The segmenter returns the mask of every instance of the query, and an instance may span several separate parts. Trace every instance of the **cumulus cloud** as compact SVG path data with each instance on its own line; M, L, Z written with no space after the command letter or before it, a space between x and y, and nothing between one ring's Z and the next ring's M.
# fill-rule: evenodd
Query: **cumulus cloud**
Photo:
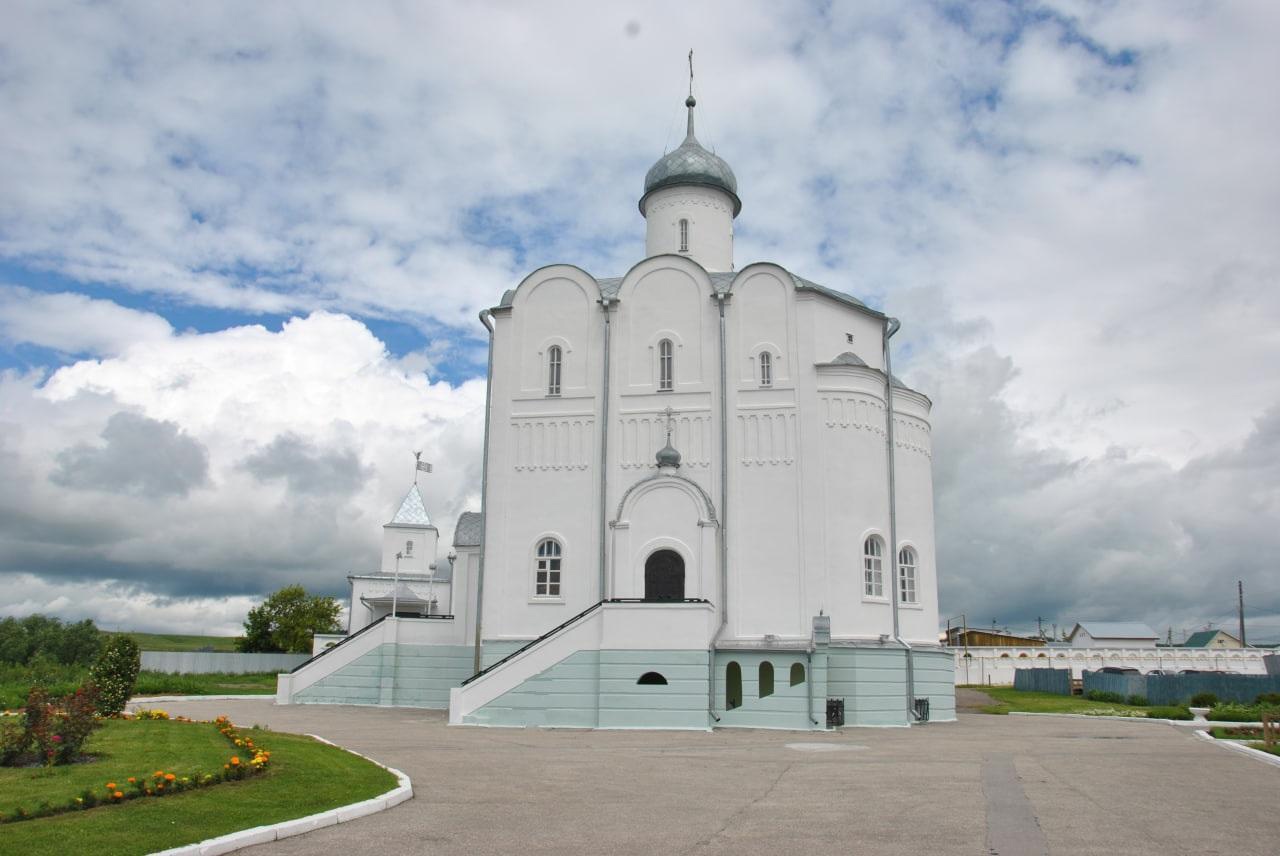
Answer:
M480 380L454 386L405 372L364 325L345 316L319 313L289 321L277 332L256 325L140 343L123 356L71 364L42 381L38 374L0 374L0 478L15 488L0 494L0 575L30 574L68 586L69 597L89 580L170 600L253 596L295 581L327 593L344 594L346 573L375 569L380 533L411 481L415 449L441 462L422 487L447 544L449 532L460 511L478 507L479 453L484 397Z
M69 354L115 355L137 342L165 338L172 333L172 326L159 314L127 308L107 299L96 299L72 292L43 293L16 286L0 286L0 336L12 343L29 343Z
M207 482L208 454L204 446L185 434L176 423L151 419L137 414L122 411L111 415L101 435L106 445L97 446L81 443L56 453L56 467L49 476L59 486L71 488L86 488L115 493L135 493L153 497L186 496L190 489Z
M738 264L768 259L901 315L900 368L937 401L938 520L944 611L982 610L995 601L1018 622L1045 610L1170 620L1218 615L1222 580L1237 573L1265 589L1267 533L1251 527L1271 499L1243 457L1265 448L1280 392L1280 247L1272 237L1280 217L1280 112L1264 109L1280 71L1280 7L1264 4L1058 3L770 5L667 4L622 12L606 4L521 7L288 4L14 6L0 35L0 112L18 133L0 134L0 260L145 304L152 313L68 291L0 290L0 333L8 340L99 359L4 376L0 390L0 467L31 495L4 508L6 566L156 580L166 591L247 590L252 565L269 581L306 568L372 560L362 518L395 502L397 457L434 441L459 471L436 479L445 520L475 498L480 383L430 384L420 375L462 355L468 374L484 365L475 313L540 264L570 260L601 276L622 273L644 253L636 201L645 169L681 136L686 49L697 46L698 135L734 165L745 207L736 227ZM102 428L121 411L168 424L208 451L207 481L159 506L136 490L103 504L99 491L59 485L59 453L109 449ZM175 334L174 308L304 316L278 331L242 326L209 335ZM391 356L363 324L340 314L412 324L424 339ZM1159 580L1160 597L1132 593L1133 580ZM197 568L233 568L206 581Z

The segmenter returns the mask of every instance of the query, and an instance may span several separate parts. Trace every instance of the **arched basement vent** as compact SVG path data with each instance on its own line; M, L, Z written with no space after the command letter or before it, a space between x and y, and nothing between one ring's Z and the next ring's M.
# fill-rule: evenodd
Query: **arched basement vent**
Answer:
M669 683L662 674L650 671L643 674L637 681L637 685L666 685Z

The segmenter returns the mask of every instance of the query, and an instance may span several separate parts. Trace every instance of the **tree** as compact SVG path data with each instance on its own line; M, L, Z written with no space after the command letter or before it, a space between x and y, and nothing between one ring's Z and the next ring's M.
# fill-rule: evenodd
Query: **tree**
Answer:
M237 650L243 652L273 652L310 653L313 634L336 632L339 628L340 605L334 597L310 596L301 585L287 586L272 594L261 604L251 609L244 623L245 635L236 640Z

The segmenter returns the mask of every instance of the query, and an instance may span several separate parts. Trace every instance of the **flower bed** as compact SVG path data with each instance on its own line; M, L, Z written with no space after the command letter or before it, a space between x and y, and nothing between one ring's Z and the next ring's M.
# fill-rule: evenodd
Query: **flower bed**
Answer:
M45 801L34 807L20 806L0 813L0 823L8 823L92 808L102 805L122 803L141 798L154 798L243 779L263 773L270 764L271 753L235 727L226 716L220 716L211 723L234 748L220 769L207 770L196 769L181 772L159 769L150 773L107 781L103 788L88 788L66 803L54 803ZM146 711L143 720L165 720L170 717L163 711Z

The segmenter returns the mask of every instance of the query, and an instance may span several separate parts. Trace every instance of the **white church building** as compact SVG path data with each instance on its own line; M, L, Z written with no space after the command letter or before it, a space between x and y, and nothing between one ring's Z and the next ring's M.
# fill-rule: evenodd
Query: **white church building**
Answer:
M899 725L954 718L953 657L939 646L928 398L891 377L888 345L899 323L850 296L765 262L734 264L734 222L742 207L731 167L697 141L691 95L685 141L649 169L638 205L646 227L646 257L620 277L600 278L567 263L534 270L480 318L491 333L482 511L461 517L447 562L436 557L436 534L416 484L385 529L382 568L353 576L350 633L280 680L278 702L391 704L448 709L451 724L700 729L734 726L821 730L831 725Z

